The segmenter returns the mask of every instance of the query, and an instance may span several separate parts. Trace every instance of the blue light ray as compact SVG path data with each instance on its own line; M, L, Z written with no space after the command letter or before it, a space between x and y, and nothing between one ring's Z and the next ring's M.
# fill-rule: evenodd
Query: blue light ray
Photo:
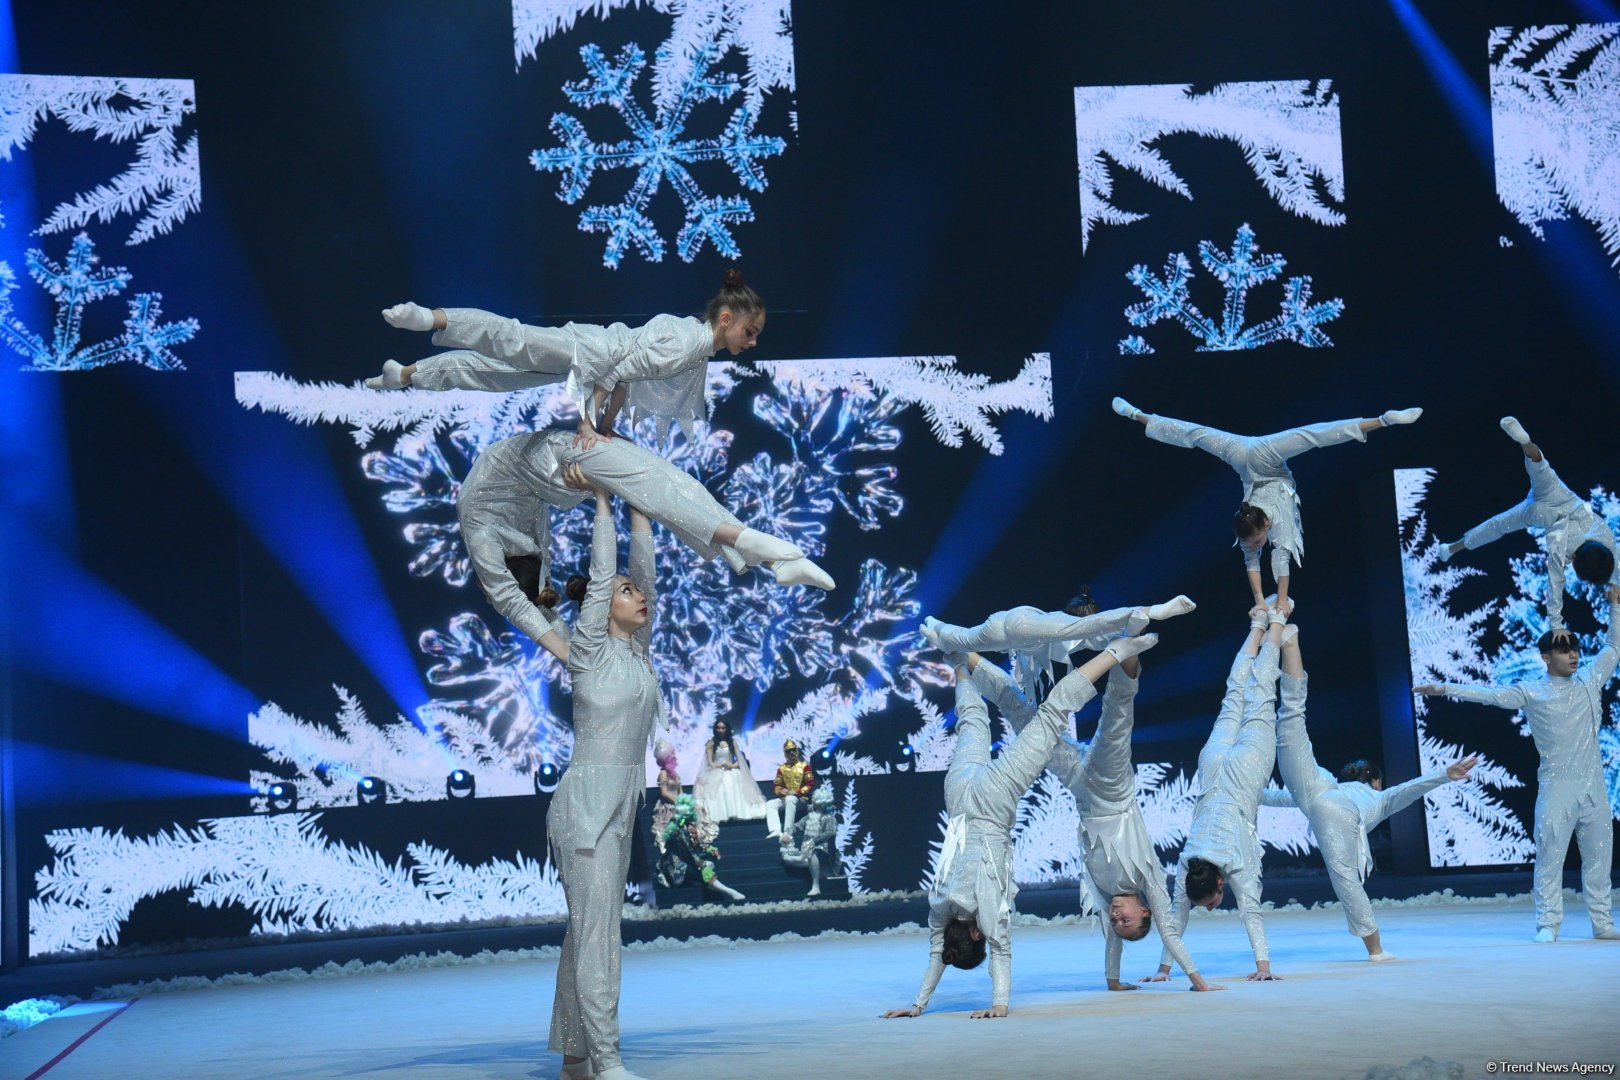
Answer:
M1488 98L1484 89L1468 76L1463 66L1445 45L1411 0L1389 0L1390 6L1424 61L1433 79L1459 123L1471 149L1480 163L1488 170L1494 169L1494 155ZM1482 32L1478 45L1481 58L1485 55L1485 39Z
M5 618L16 664L22 669L83 691L242 741L247 715L259 705L256 697L115 590L88 573L43 537L32 533L20 546L29 553L28 573L18 579Z
M252 785L242 778L227 778L37 744L17 740L12 744L18 803L27 806L69 803L239 795L245 797L255 793Z

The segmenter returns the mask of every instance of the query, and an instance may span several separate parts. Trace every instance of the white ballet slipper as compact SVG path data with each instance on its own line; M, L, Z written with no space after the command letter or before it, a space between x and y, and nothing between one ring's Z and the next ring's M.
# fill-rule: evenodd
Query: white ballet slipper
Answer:
M808 897L816 897L821 895L821 890L817 884L809 890L806 895Z
M829 591L835 588L835 580L813 561L802 556L794 559L768 564L778 583L784 586L802 584Z
M1557 931L1550 927L1540 927L1534 936L1533 941L1540 943L1552 943L1557 941Z
M1442 543L1439 548L1438 554L1441 561L1448 562L1464 549L1464 545L1462 541L1450 543Z
M1155 646L1159 642L1158 634L1149 633L1138 636L1117 638L1108 644L1104 651L1115 657L1118 661L1122 662Z
M1191 599L1184 595L1179 595L1170 601L1154 605L1147 609L1149 618L1155 621L1162 620L1190 613L1196 609L1196 605Z
M433 310L411 302L404 302L382 310L382 316L389 325L398 328L417 331L428 331L434 328Z
M1114 412L1119 415L1128 419L1137 420L1142 414L1138 409L1121 397L1115 396L1112 400L1111 405Z
M930 647L934 649L944 651L940 640L938 628L940 624L936 618L930 616L924 618L920 626L920 632Z
M1423 410L1419 406L1401 410L1390 410L1383 413L1379 419L1384 426L1411 424L1421 417Z
M1594 931L1594 939L1599 940L1620 940L1620 929L1616 929L1612 925L1606 928Z
M1531 442L1531 438L1520 422L1514 416L1505 416L1499 422L1503 431L1519 445L1526 445Z
M384 362L382 374L365 380L365 385L369 388L375 390L396 390L405 388L402 373L404 367L395 360L389 359Z
M722 544L720 548L720 556L725 561L735 574L742 575L750 569L749 563L736 549Z
M1284 628L1280 638L1280 645L1286 645L1294 640L1299 635L1299 628L1297 624L1288 624Z
M1368 956L1369 962L1380 963L1394 961L1399 959L1397 956L1386 951L1381 951Z
M775 562L787 562L804 558L804 552L792 543L750 528L744 528L733 546L751 564Z
M1128 635L1140 634L1148 626L1151 619L1150 609L1143 607L1139 607L1132 610L1128 617L1126 631Z

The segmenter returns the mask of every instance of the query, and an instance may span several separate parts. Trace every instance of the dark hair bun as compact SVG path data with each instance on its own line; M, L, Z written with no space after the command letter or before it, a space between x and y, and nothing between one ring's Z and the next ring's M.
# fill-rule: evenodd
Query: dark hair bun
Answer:
M723 281L724 287L732 289L742 288L745 283L742 273L735 266L726 271Z
M589 578L583 575L574 574L570 576L565 585L564 593L567 597L577 603L582 603L585 597L587 588L589 584Z
M562 598L548 581L541 590L536 601L538 605L547 608L555 608Z

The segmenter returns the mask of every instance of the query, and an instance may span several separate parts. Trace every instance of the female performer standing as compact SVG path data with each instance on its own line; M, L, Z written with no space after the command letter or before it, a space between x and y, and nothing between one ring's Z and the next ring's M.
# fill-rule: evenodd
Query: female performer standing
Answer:
M654 544L648 517L632 509L628 576L616 574L617 538L609 496L598 486L589 578L571 577L566 592L581 605L569 645L575 737L573 759L551 803L546 820L553 861L559 870L569 911L559 966L548 1046L564 1054L564 1079L634 1080L619 1054L620 927L636 812L645 787L645 755L655 719L662 713L659 687L648 656L655 599ZM584 482L574 466L570 479Z

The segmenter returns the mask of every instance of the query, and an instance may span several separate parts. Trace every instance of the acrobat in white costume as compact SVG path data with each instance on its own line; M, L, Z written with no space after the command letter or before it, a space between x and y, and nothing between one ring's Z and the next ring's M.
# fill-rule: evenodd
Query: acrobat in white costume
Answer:
M1384 949L1364 883L1374 866L1367 835L1384 820L1445 783L1464 778L1478 759L1466 758L1384 791L1359 781L1340 782L1317 762L1305 722L1308 685L1295 626L1286 630L1281 650L1280 701L1277 725L1277 762L1292 803L1305 813L1320 850L1331 885L1344 910L1351 933L1363 941L1370 961L1380 962L1397 959Z
M648 656L656 607L653 536L633 519L628 566L630 583L644 595L647 614L628 638L615 633L612 599L616 582L617 538L608 497L598 494L591 553L590 579L569 646L575 737L572 759L546 813L551 854L562 880L568 914L553 1003L549 1047L573 1059L562 1069L565 1080L589 1076L629 1078L619 1053L620 930L633 831L645 786L645 759L654 721L663 711L658 683Z
M1263 614L1255 616L1245 643L1232 663L1219 713L1199 758L1198 777L1201 789L1178 867L1173 903L1173 928L1184 935L1193 900L1211 909L1219 904L1222 884L1230 883L1257 965L1249 981L1273 980L1261 909L1262 852L1255 825L1262 792L1276 762L1276 688L1282 623L1280 613L1271 612L1272 630L1262 643ZM1216 868L1212 896L1189 897L1189 874L1196 859ZM1166 948L1155 979L1168 978L1174 958Z
M1563 483L1521 424L1511 415L1499 421L1503 429L1524 448L1524 464L1530 480L1530 492L1520 504L1467 531L1462 540L1441 546L1441 557L1448 560L1464 549L1474 550L1515 531L1536 527L1545 530L1548 584L1546 603L1549 626L1554 630L1564 629L1562 612L1566 566L1586 544L1599 545L1608 558L1596 551L1594 562L1608 563L1608 582L1596 581L1592 584L1620 584L1620 567L1615 566L1616 540L1604 519L1593 511L1588 503Z
M1528 722L1540 759L1534 821L1534 888L1539 942L1556 941L1563 917L1563 867L1572 833L1581 854L1583 896L1597 938L1620 939L1611 917L1611 884L1614 826L1597 735L1603 719L1601 696L1620 659L1620 584L1608 587L1608 631L1605 646L1583 667L1572 639L1552 640L1552 631L1542 637L1542 660L1547 666L1547 677L1510 686L1493 688L1429 683L1415 688L1415 692L1521 711Z
M1148 438L1174 446L1204 450L1234 468L1243 484L1243 504L1262 510L1270 524L1248 541L1239 538L1255 604L1265 603L1261 577L1261 553L1268 539L1272 545L1271 566L1280 602L1287 611L1291 564L1302 565L1304 546L1299 494L1288 460L1309 450L1354 441L1365 442L1368 432L1385 426L1414 423L1421 415L1422 408L1386 411L1379 418L1342 420L1308 425L1265 436L1243 436L1200 424L1145 413L1117 396L1112 403L1115 413L1144 424Z
M1108 673L1096 737L1085 748L1066 734L1060 739L1046 765L1074 795L1080 814L1079 837L1085 867L1080 896L1083 911L1100 915L1105 936L1105 974L1110 991L1136 988L1119 980L1123 943L1119 930L1139 921L1145 905L1167 951L1189 976L1195 990L1222 989L1205 981L1196 969L1176 927L1164 875L1136 797L1136 776L1131 751L1135 697L1140 682L1122 665ZM970 657L974 682L1020 734L1035 710L999 666Z
M562 327L538 327L473 308L430 309L407 301L385 310L382 317L393 327L434 332L433 342L454 349L407 366L388 360L381 375L365 381L371 389L390 390L411 386L426 390L463 389L502 392L561 382L579 411L583 431L608 431L620 407L627 405L633 422L643 416L657 417L660 437L676 422L691 438L693 422L707 418L707 361L722 348L736 356L754 346L766 320L762 302L734 270L727 273L725 287L710 303L706 319L660 314L635 330L619 322L609 326L569 323Z
M930 898L930 961L912 1007L887 1012L888 1017L917 1016L926 1008L948 962L961 967L975 967L979 959L956 955L959 948L970 954L969 941L982 941L988 950L992 988L992 1008L972 1014L976 1017L1005 1017L1010 997L1010 925L1016 886L1011 879L1011 832L1023 794L1042 770L1075 711L1096 695L1092 682L1120 661L1158 643L1155 634L1119 640L1059 681L1025 730L992 762L989 715L965 665L956 666L956 746L943 786L948 823Z
M689 547L707 559L720 553L739 572L752 563L766 563L781 583L831 587L831 579L792 543L744 527L700 482L657 455L624 439L603 440L588 450L576 449L571 432L543 431L498 441L478 456L457 494L457 509L462 535L481 585L492 605L530 638L552 649L566 639L558 620L525 596L504 561L509 555L538 555L542 562L542 584L550 578L550 508L571 509L586 498L586 492L569 485L564 469L575 464L587 478L669 528ZM548 642L541 639L549 632L559 636Z
M1034 695L1040 675L1050 673L1053 663L1068 664L1070 655L1080 649L1098 650L1122 632L1138 633L1150 623L1190 612L1197 606L1186 596L1178 596L1171 601L1149 607L1119 608L1082 616L1021 606L994 614L976 626L968 628L942 622L932 617L924 618L920 631L932 646L950 654L994 652L1011 653L1019 685L1026 695Z

